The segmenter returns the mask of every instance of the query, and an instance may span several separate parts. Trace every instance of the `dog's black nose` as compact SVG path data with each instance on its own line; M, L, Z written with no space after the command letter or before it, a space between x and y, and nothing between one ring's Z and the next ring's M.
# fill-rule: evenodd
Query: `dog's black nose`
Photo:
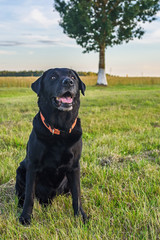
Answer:
M66 86L73 86L74 82L73 80L69 78L65 78L62 82L63 85Z

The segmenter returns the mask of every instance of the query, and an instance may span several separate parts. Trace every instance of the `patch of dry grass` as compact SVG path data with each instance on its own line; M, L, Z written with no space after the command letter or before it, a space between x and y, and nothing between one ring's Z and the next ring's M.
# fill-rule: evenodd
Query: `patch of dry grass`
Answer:
M30 88L32 82L33 82L38 78L36 77L0 77L0 87L25 87Z
M108 85L110 86L123 85L153 85L160 84L160 77L125 77L111 76L107 76ZM28 89L31 85L38 77L0 77L0 87L28 87ZM87 86L91 86L96 85L97 81L97 76L81 76L81 78Z

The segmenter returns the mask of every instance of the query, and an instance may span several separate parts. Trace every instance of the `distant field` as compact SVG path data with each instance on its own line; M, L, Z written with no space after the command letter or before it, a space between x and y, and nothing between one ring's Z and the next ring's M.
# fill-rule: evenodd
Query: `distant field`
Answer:
M160 84L160 77L123 77L109 76L107 77L108 81L108 85L110 86L123 85L151 85ZM32 82L33 82L38 78L36 77L0 77L0 87L30 87ZM97 76L82 76L81 78L85 83L88 86L96 85L97 80Z
M0 88L0 105L1 109L0 128L0 133L1 137L0 142L1 153L0 157L0 240L158 240L160 235L160 141L160 85L152 85L150 78L150 85L142 85L142 79L136 79L139 85L133 86L117 86L107 87L88 86L86 92L86 96L81 98L81 103L80 114L83 130L83 150L81 160L81 171L82 201L84 209L90 217L89 222L84 226L80 216L74 220L71 197L62 196L56 197L51 206L44 209L35 200L32 223L30 227L22 227L17 220L21 212L17 207L17 200L14 189L15 181L16 169L25 156L28 138L32 128L32 120L38 109L37 104L37 96L30 88L8 88L6 87ZM113 83L119 84L119 78ZM29 82L36 80L33 77ZM27 78L21 80L27 82Z

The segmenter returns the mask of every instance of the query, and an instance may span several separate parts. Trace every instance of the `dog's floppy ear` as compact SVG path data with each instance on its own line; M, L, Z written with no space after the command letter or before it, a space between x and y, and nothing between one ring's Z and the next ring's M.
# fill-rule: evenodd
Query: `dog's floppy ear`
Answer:
M85 94L86 86L79 77L79 88L81 91L84 96Z
M78 79L79 81L79 89L80 89L82 94L85 95L86 86L82 81L77 73L73 70L72 70Z
M43 76L43 75L37 79L34 83L32 83L31 87L33 91L37 93L37 95L39 95L41 87L41 83Z

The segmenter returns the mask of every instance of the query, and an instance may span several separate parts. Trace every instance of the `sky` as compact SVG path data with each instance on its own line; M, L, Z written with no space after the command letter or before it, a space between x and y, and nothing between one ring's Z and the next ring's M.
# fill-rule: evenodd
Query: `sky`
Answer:
M58 13L53 9L54 0L0 0L0 70L11 70L15 71L24 70L42 70L44 71L50 68L61 67L71 68L77 71L89 71L98 72L98 65L99 57L98 53L92 52L84 54L81 46L77 45L75 40L68 37L63 33L63 29L59 25L60 18ZM126 44L118 45L111 47L106 50L106 72L113 75L126 76L160 76L160 13L157 14L157 20L151 23L141 24L145 30L145 34L141 40L135 39Z

